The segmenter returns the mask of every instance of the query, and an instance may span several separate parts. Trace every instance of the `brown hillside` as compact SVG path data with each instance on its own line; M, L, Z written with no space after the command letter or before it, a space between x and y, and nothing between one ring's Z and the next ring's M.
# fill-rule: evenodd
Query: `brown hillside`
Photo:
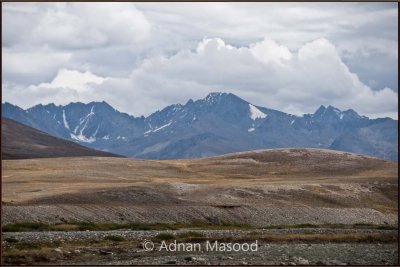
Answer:
M96 150L84 147L73 142L61 139L32 128L9 119L2 118L2 139L1 143L2 149L2 159L19 159L42 158L67 157L95 156L102 157L118 157L120 156L110 153Z

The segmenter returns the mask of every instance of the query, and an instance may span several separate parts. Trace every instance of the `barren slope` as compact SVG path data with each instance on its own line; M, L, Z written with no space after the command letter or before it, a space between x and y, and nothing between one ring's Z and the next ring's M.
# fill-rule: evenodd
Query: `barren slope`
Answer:
M392 224L397 222L397 182L398 172L396 163L349 153L314 149L277 149L231 154L219 157L193 160L156 161L113 158L70 158L3 161L3 213L3 222L14 222L24 220L49 222L54 223L75 220L121 222L133 221L152 222L182 222L201 221L209 223L218 223L225 222L261 225L295 223L388 223Z
M84 147L73 142L55 137L48 134L6 118L2 118L2 159L18 159L41 158L67 157L88 156L111 157L121 157L111 153L96 150Z

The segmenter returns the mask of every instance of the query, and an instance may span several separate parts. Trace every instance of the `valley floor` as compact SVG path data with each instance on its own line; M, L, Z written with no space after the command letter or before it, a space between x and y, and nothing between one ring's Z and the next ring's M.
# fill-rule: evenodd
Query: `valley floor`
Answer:
M156 161L113 158L64 158L3 161L2 224L24 222L63 223L73 221L124 223L128 222L165 223L188 223L195 221L214 224L229 223L262 226L282 224L321 223L333 223L352 224L356 223L397 224L398 198L398 175L396 163L376 159L354 154L314 149L284 149L267 151L240 153L213 158L190 160Z
M3 261L8 264L231 264L357 264L393 264L398 262L397 230L398 226L398 163L349 153L316 149L277 149L233 154L203 159L161 161L90 157L17 160L3 160L2 179L2 225L5 238L11 238L3 243ZM205 238L246 241L261 240L258 253L185 253L144 252L140 245L144 237L159 243L162 238L205 242ZM183 228L191 228L201 225L193 236L178 231ZM235 229L239 231L223 233L219 231ZM307 229L297 229L299 225L307 225ZM291 229L274 229L280 225ZM146 232L136 230L152 230Z

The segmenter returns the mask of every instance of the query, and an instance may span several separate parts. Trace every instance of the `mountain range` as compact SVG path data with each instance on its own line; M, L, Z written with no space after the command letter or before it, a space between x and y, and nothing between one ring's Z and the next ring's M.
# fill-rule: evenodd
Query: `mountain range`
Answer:
M170 159L206 157L241 151L270 148L298 147L323 148L359 153L389 160L398 160L398 121L390 118L371 119L361 116L351 109L342 111L332 106L321 106L312 114L297 116L276 110L254 105L230 93L211 93L204 98L194 101L190 99L185 105L177 104L168 106L146 117L136 117L120 112L105 102L73 103L64 106L52 104L34 106L25 110L9 103L2 104L2 116L16 121L54 136L73 141L88 147L130 157L148 159Z

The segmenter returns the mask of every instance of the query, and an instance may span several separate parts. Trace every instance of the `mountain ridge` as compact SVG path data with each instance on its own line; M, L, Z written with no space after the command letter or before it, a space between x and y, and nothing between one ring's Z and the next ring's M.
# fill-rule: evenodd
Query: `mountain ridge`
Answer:
M126 113L119 112L106 102L91 102L87 104L76 102L64 106L51 104L44 105L40 104L25 110L9 103L2 104L3 116L17 121L55 136L74 141L82 145L131 157L153 159L170 159L204 157L242 151L267 148L308 147L335 149L364 154L386 159L397 160L397 121L389 118L371 119L360 115L352 109L342 111L332 106L321 105L314 113L298 116L252 104L231 93L209 93L205 98L196 100L189 99L185 104L176 104L170 105L147 116L135 117ZM358 142L351 142L355 137Z

